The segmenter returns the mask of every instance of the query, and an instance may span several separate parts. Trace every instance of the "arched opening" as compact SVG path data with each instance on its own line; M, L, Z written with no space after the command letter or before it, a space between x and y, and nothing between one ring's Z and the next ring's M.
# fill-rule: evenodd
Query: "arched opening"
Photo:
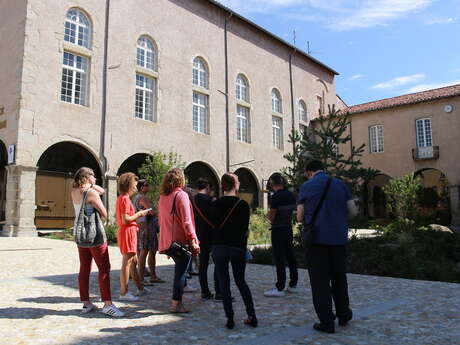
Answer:
M433 213L435 218L434 221L439 224L444 225L450 225L451 221L450 192L450 184L445 174L437 169L432 168L420 169L415 173L415 177L419 177L422 182L422 188L419 195L419 201L422 208L427 212Z
M148 154L142 153L136 153L128 158L123 162L118 170L117 175L118 176L119 176L124 173L131 172L135 174L139 177L140 176L139 172L139 168L145 163L146 159L148 156Z
M256 209L259 205L259 187L256 179L250 170L244 168L240 168L235 171L235 173L238 177L240 182L240 186L239 195L242 199L248 202L252 209Z
M367 187L367 190L369 194L368 200L369 206L369 214L371 217L379 219L387 217L388 213L387 214L386 199L385 194L382 188L391 181L391 177L385 174L378 174L374 179L370 181Z
M187 166L184 172L187 179L187 183L193 188L196 189L196 183L199 178L204 178L209 181L211 190L213 194L213 196L218 197L220 188L219 179L216 174L214 170L207 164L203 162L198 161L192 163Z
M6 195L7 172L6 171L7 159L7 150L5 144L0 139L0 230L2 230L3 224L5 221Z
M49 147L41 156L37 164L38 168L36 180L36 201L35 224L38 229L61 229L73 226L74 216L74 210L71 199L70 192L74 173L81 167L88 167L94 170L99 185L102 180L100 165L98 161L92 153L80 145L72 142L60 142Z

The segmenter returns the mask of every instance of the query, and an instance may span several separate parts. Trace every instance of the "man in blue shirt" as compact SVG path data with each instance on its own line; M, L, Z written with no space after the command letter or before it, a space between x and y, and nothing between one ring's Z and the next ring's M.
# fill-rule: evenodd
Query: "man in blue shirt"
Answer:
M352 318L352 311L349 306L348 287L346 275L346 246L348 239L348 215L356 216L357 210L350 192L341 180L332 178L325 174L323 164L319 161L310 161L305 168L309 179L301 187L297 209L297 220L306 224L311 223L312 217L327 186L328 180L331 179L330 185L324 198L323 203L318 211L313 227L313 246L308 249L307 256L309 264L308 268L314 307L320 321L313 326L316 330L329 333L335 333L335 316L332 310L332 298L334 301L336 314L338 318L340 326L345 326Z
M264 292L265 297L281 297L285 296L284 290L286 283L286 263L288 264L290 276L290 280L287 292L296 292L298 277L297 263L295 258L293 246L292 216L296 206L296 199L292 192L288 191L285 187L285 179L280 175L275 175L270 179L270 183L274 192L270 204L270 209L268 213L268 218L271 223L271 234L272 248L274 260L276 266L277 276L276 288Z

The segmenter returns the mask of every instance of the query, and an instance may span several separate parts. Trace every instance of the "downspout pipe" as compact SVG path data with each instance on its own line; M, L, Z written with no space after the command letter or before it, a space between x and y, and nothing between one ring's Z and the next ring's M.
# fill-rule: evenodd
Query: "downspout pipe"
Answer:
M106 140L106 126L107 104L107 92L108 50L109 28L110 0L106 0L105 17L104 47L103 64L102 87L102 104L101 119L100 142L100 159L102 163L102 174L103 186L106 190L108 187L107 171L108 169L108 160L106 156L105 150L106 148L105 144ZM103 194L103 201L107 210L109 207L109 201L108 194L107 192Z
M224 22L224 45L225 67L225 98L226 102L225 106L226 118L226 172L230 171L230 133L229 124L230 120L229 117L229 88L228 55L228 22L234 13L230 12L228 18L226 15Z
M293 82L292 61L293 56L296 52L295 48L292 53L289 54L289 68L290 86L291 106L291 119L292 124L291 129L293 134L295 130L295 118L294 95ZM293 147L293 155L295 151L295 142L292 143Z

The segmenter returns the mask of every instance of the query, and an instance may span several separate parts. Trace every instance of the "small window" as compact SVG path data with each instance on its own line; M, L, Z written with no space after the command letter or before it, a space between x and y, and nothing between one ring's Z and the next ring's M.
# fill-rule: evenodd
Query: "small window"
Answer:
M155 92L156 84L155 79L140 74L136 74L136 87L135 110L135 117L141 119L151 121L155 121L154 114L155 100L156 90Z
M61 100L69 103L83 105L87 104L88 66L89 62L88 58L64 51L63 58L62 76L61 85Z
M370 152L373 153L380 153L384 152L384 142L383 129L383 125L375 125L377 126L373 126L369 127Z
M318 112L319 115L323 115L324 114L324 110L323 97L318 95L317 96Z
M156 55L155 48L152 41L148 37L143 36L138 39L137 44L137 54L136 61L138 66L148 69L152 70L156 70Z
M64 39L65 41L90 49L90 44L91 28L90 23L88 19L84 13L77 9L72 9L67 12L65 24Z
M274 148L282 150L283 146L283 138L282 134L283 130L282 120L281 118L276 116L272 116L272 143Z
M244 76L240 74L237 78L236 81L236 99L242 101L249 102L249 84L247 80Z
M431 119L429 118L423 118L425 119L420 119L416 121L416 128L417 134L416 132L417 142L417 147L432 147L433 145L432 132L432 126Z
M248 143L250 143L250 120L249 116L250 112L248 107L240 106L242 105L237 105L237 140Z
M193 92L193 115L192 119L193 125L193 130L199 133L209 134L209 122L208 113L209 115L208 106L208 96L197 92Z
M208 69L205 62L200 58L198 57L194 59L193 64L193 79L192 81L194 85L208 89L209 87L209 76Z
M304 101L302 100L300 100L298 105L298 109L299 121L306 123L308 122L307 111L306 105Z
M272 102L272 112L281 114L282 112L282 103L281 96L278 90L277 89L273 89L271 94Z

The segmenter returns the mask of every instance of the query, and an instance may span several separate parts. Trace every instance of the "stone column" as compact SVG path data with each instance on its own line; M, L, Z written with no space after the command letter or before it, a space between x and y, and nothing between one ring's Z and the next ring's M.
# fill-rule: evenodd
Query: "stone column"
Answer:
M108 215L110 221L115 221L116 206L117 192L117 177L115 176L107 176L107 189L106 191L108 199L108 207L107 211Z
M35 188L37 167L33 167L16 165L11 165L6 167L8 171L7 178L5 224L1 236L14 237L18 237L22 236L29 237L38 236L34 222L35 216Z
M454 185L450 186L450 199L451 213L452 217L451 226L457 230L460 231L460 186L458 185Z

